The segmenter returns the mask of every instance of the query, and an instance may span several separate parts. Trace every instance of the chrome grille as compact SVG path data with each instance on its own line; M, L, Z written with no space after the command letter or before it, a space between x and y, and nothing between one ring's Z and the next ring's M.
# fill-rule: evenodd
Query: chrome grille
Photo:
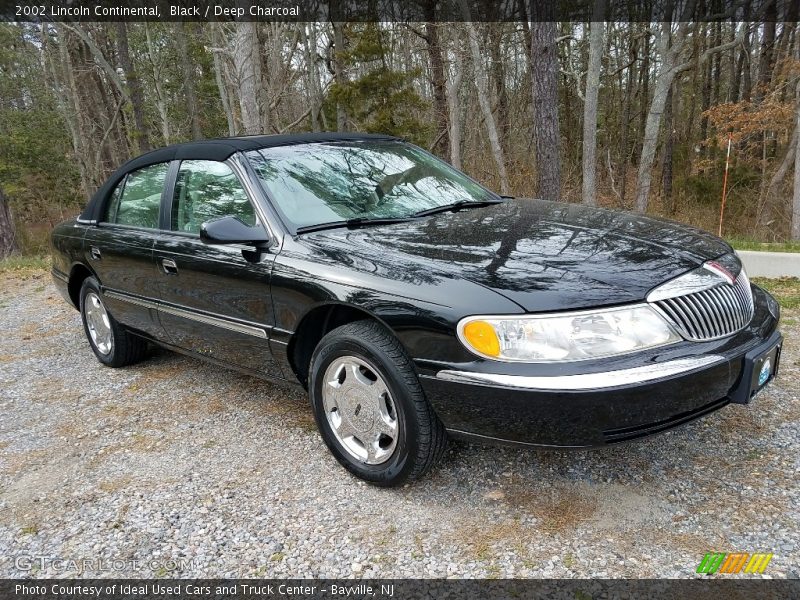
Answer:
M749 281L745 273L741 271L733 285L722 283L708 289L653 302L682 336L693 341L704 341L728 336L742 329L751 321L754 311L753 299Z

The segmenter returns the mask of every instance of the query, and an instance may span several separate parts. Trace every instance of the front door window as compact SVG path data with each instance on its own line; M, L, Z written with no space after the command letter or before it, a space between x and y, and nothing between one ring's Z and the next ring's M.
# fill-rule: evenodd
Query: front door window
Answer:
M202 160L188 160L182 162L177 176L172 205L171 230L199 234L202 223L228 216L236 217L251 227L256 224L255 212L242 184L228 165L222 162Z

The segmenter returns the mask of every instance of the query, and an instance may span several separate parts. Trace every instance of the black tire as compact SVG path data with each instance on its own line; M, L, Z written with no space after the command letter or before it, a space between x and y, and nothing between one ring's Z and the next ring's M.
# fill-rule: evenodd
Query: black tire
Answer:
M110 367L123 367L139 361L145 356L147 349L147 341L127 331L123 326L119 324L107 310L103 302L99 284L96 278L90 276L85 279L80 289L80 310L85 334L92 350L99 361L103 364ZM90 294L98 299L107 316L110 333L110 348L105 352L100 349L92 337L87 319L87 298Z
M379 323L371 321L358 321L337 328L330 332L320 341L311 358L309 381L309 392L316 422L323 439L335 458L352 474L372 484L383 486L397 486L423 476L439 461L445 450L447 439L446 431L425 396L410 359L397 339ZM391 395L393 407L396 411L397 439L390 456L380 464L368 464L355 458L334 433L323 402L324 375L329 366L342 357L354 357L366 363L383 381Z

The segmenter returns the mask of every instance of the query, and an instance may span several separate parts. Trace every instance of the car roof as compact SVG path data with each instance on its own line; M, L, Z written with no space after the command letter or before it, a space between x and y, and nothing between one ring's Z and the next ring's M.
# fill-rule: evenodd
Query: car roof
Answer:
M138 168L145 164L152 164L166 160L183 159L225 160L238 151L246 151L281 146L301 144L346 141L389 140L398 139L391 136L379 134L326 132L283 134L273 135L253 135L206 139L172 145L146 153L129 161L122 166L128 171Z
M172 145L145 153L128 161L115 171L97 191L86 206L79 218L86 221L98 220L106 198L127 173L150 165L177 160L207 160L224 161L237 152L300 144L355 141L398 140L394 136L378 134L327 132L283 134L273 135L252 135L200 140Z

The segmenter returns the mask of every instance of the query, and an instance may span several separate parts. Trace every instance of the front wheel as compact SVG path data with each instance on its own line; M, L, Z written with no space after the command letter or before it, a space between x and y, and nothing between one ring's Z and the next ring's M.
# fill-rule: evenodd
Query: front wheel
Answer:
M108 311L105 306L98 281L93 277L88 277L83 282L80 293L80 311L86 336L95 355L100 362L111 367L122 367L136 362L145 356L147 346L146 341L130 333L119 324Z
M375 485L395 486L422 476L442 457L446 443L446 432L424 395L411 362L398 340L376 322L360 321L342 326L328 333L320 342L311 359L309 385L310 395L317 425L326 444L338 461L353 474Z

